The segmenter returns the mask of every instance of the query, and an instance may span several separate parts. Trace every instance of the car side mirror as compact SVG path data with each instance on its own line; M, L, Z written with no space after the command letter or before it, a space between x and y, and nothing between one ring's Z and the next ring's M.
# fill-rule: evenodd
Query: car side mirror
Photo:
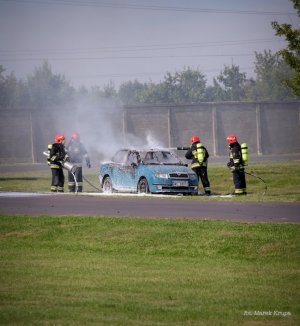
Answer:
M135 163L131 163L131 167L136 168L138 165Z

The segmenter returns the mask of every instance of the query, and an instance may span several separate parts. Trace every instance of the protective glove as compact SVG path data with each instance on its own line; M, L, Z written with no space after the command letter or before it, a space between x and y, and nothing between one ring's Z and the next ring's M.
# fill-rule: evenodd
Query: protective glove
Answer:
M240 171L240 167L238 166L232 166L233 173L235 171Z

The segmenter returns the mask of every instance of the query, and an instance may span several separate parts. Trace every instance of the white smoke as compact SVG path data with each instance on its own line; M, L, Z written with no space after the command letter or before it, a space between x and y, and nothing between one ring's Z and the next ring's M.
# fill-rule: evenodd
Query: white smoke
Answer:
M66 138L66 145L70 140L73 132L79 133L81 141L86 148L91 159L93 166L99 166L101 161L109 161L118 150L124 148L138 149L157 148L163 147L162 143L157 140L151 131L145 131L145 137L137 136L124 129L124 120L123 111L120 106L114 103L106 101L100 107L98 102L93 102L86 97L82 97L78 102L72 112L63 117L62 122L60 127Z
M148 131L146 134L146 146L151 148L163 148L164 146L161 141L157 140L151 132L152 131Z

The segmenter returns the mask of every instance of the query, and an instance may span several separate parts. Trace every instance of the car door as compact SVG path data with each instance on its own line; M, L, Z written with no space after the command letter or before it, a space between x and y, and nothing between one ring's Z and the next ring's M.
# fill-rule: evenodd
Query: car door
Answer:
M119 159L117 163L116 161L112 173L112 177L115 190L116 189L123 192L127 191L131 192L136 191L136 171L138 163L137 153L132 151L127 151L126 155L122 159Z

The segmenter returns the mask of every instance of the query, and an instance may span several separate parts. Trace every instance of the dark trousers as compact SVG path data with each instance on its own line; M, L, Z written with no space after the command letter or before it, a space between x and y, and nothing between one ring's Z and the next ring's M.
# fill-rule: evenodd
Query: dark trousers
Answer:
M207 167L208 166L200 166L202 167L197 167L193 168L193 171L197 174L198 178L198 190L200 187L200 179L202 184L202 185L206 194L210 194L211 193L210 188L210 183L208 178Z
M237 171L233 171L233 180L235 188L235 194L246 194L246 180L244 170L241 170Z
M83 182L82 167L77 167L75 171L74 170L74 175L70 172L68 172L68 186L69 192L75 192L76 190L76 184L77 186L77 192L82 192L83 190ZM75 182L74 176L75 175L76 180Z
M63 170L60 166L60 168L51 168L52 174L51 191L52 192L64 192L64 182L65 180Z

